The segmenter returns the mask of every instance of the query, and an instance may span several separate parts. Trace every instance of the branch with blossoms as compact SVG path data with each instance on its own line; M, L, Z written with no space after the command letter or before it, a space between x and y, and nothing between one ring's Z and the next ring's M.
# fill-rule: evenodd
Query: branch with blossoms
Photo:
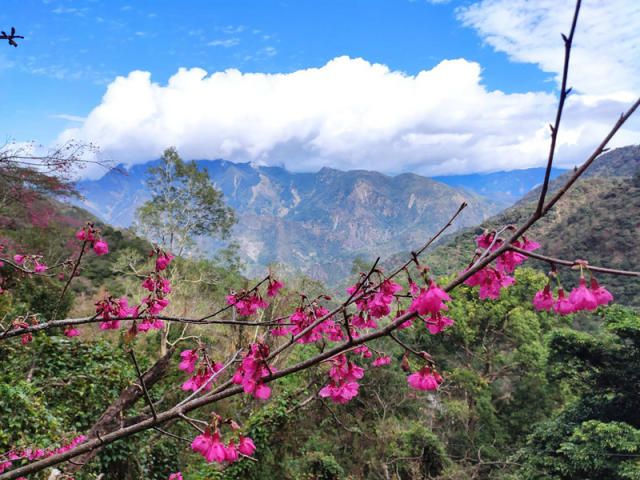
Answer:
M272 328L228 359L213 358L200 338L196 346L182 351L179 368L188 375L181 387L189 395L164 411L150 405L151 413L133 418L124 418L119 426L107 431L92 430L86 439L72 447L45 457L4 459L0 480L15 479L96 451L104 446L150 429L158 429L173 421L185 421L198 432L191 444L192 450L202 455L206 461L227 465L253 455L257 447L236 421L211 411L208 421L190 419L187 414L225 399L242 394L264 401L271 398L273 381L312 368L327 366L327 378L318 395L337 404L347 403L358 395L367 362L372 369L391 364L391 357L374 348L374 341L388 336L405 350L401 363L411 389L436 392L445 380L431 356L406 344L393 333L398 330L412 327L417 320L434 336L455 323L445 315L452 301L450 293L462 284L479 288L479 297L484 300L499 299L502 290L512 285L514 269L530 257L550 263L581 269L580 284L567 295L560 285L557 272L552 269L547 286L531 300L538 310L552 310L561 315L583 310L592 310L613 300L612 295L594 279L593 272L634 276L639 273L592 266L583 261L569 262L534 253L541 245L525 235L564 195L605 149L609 141L640 105L639 98L619 119L583 165L547 200L549 177L546 173L537 209L520 227L510 226L483 233L476 238L478 251L467 267L445 286L439 286L418 256L449 226L464 207L418 252L414 252L406 263L387 276L376 265L346 292L350 295L339 306L329 309L327 296L309 298L303 295L292 313L271 323L255 322ZM155 268L143 279L142 288L150 292L135 306L129 306L128 299L107 297L96 305L96 316L79 321L100 322L102 329L120 329L122 320L132 321L125 334L131 340L140 333L161 326L160 313L166 308L171 289L164 272L172 260L171 254L155 248ZM212 318L228 310L242 316L253 316L269 306L266 299L277 296L283 285L270 275L250 290L230 293L227 306L197 320L201 322L223 322ZM578 0L570 33L565 39L565 66L556 120L552 133L547 172L552 167L564 101L570 90L566 89L570 53L580 5ZM301 343L320 345L319 352L292 365L279 365L285 354ZM409 276L407 267L412 264L418 268L421 280L417 283ZM404 272L408 275L408 292L393 279ZM26 325L5 334L14 336L41 325ZM66 320L55 320L42 325L41 331L60 325ZM142 379L139 397L146 396L151 385ZM14 461L32 461L8 471ZM552 293L551 283L558 281L557 296ZM233 324L252 325L232 320ZM279 343L277 337L287 337ZM409 353L416 359L412 364Z

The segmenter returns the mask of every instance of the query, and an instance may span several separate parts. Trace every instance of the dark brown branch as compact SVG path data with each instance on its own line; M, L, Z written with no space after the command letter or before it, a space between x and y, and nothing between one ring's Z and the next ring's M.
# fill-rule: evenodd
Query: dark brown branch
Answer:
M560 265L570 267L574 267L582 263L578 261L570 261L558 258L547 256L537 253L527 251L517 247L512 246L510 249L523 255L555 265ZM615 269L604 267L595 266L587 264L586 268L591 271L601 273L621 276L640 277L640 272Z
M551 139L547 165L536 212L541 215L550 180L550 176L553 163L560 124L565 102L570 90L567 90L567 84L572 43L576 27L581 4L581 0L577 0L569 36L562 35L565 49L561 88L554 126L551 127Z
M151 410L153 418L157 420L157 414L152 400L149 393L145 382L142 374L139 367L133 348L129 349L129 353L132 359L138 378L140 382L140 386L144 393L145 398L149 407Z

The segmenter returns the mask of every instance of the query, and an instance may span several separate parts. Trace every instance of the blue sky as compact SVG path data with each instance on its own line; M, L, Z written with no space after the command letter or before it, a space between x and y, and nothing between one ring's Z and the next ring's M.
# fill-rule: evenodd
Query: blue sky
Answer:
M201 67L210 72L232 68L253 72L288 72L321 65L338 56L362 57L411 74L433 66L443 59L462 57L482 63L484 82L491 88L514 92L554 88L548 76L533 65L511 63L504 54L483 45L475 31L462 25L455 17L456 2L435 5L424 1L386 0L300 0L278 1L259 0L193 1L52 1L27 0L18 2L6 2L0 14L0 24L4 30L14 25L26 38L17 49L5 48L0 58L5 66L0 71L3 86L0 97L5 110L15 114L0 119L0 130L4 135L23 140L52 141L66 124L65 120L53 116L61 114L84 116L99 102L107 84L116 77L137 69L150 71L155 81L164 82L181 67Z
M104 142L111 155L123 155L131 161L141 161L153 147L131 156L122 153L131 149L123 140L117 147L99 138L89 138L89 131L105 131L106 123L118 124L118 116L103 120L99 127L83 124L83 119L101 103L107 88L119 76L127 77L134 70L150 72L149 84L163 85L182 68L200 67L210 74L233 68L243 73L286 74L322 67L337 57L362 58L371 65L383 64L392 72L414 77L422 71L429 71L445 60L464 59L467 65L478 64L480 77L462 86L506 94L537 94L546 109L556 88L554 64L546 59L547 52L530 58L520 52L531 49L526 43L527 28L535 28L540 19L513 28L523 31L521 37L502 30L505 17L519 0L448 1L406 0L255 0L133 1L26 0L4 3L0 16L0 26L6 31L13 25L25 38L16 49L3 44L0 53L1 100L5 114L0 117L0 133L18 141L34 140L46 144L53 142L67 129L82 126L72 134L86 140ZM231 159L283 163L283 152L292 152L290 142L259 149L254 138L244 147L228 150L215 146L193 148L193 155L217 156L228 151ZM314 153L316 160L299 168L315 168L322 162L340 166L346 152L321 148L318 154L314 146L294 150L297 158ZM438 173L449 173L458 168L474 169L466 159L452 158ZM567 10L558 12L547 9L547 14L560 17L559 27L568 23ZM399 170L420 169L414 156ZM634 0L614 0L633 9ZM561 54L559 32L555 32L558 58ZM360 161L355 157L341 166L350 167ZM177 136L173 143L182 144L182 137ZM385 169L379 163L371 167ZM245 138L231 143L245 143Z

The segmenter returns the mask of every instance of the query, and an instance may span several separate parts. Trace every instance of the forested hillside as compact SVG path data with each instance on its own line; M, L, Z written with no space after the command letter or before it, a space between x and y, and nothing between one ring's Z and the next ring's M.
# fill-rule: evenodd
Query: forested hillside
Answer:
M531 235L540 240L544 246L542 254L567 260L584 259L595 265L605 265L626 270L640 270L640 243L637 238L640 233L640 146L630 146L609 151L596 160L592 168L560 201L548 215L532 228ZM474 251L473 237L485 229L494 229L506 224L520 224L533 210L540 190L536 189L511 208L483 223L479 226L445 238L438 247L430 253L427 261L435 271L442 273L463 269L471 259ZM640 306L640 280L612 276L607 280L618 300L624 304ZM568 172L551 182L550 192L554 192L572 172ZM540 268L549 269L546 265L538 264Z

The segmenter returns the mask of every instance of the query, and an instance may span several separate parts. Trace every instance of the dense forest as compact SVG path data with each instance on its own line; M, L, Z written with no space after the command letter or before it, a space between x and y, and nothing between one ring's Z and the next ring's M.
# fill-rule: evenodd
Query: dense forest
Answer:
M207 463L189 447L194 429L186 422L174 422L99 449L87 465L73 473L74 478L164 479L178 470L187 479L235 478L348 479L585 478L636 479L640 471L639 366L640 316L633 308L617 305L565 316L537 309L531 299L548 284L546 269L523 266L515 271L515 282L495 299L479 300L477 290L467 285L454 290L447 315L456 321L437 336L419 324L354 352L355 364L374 366L373 360L388 356L392 361L367 370L356 398L342 406L318 394L327 381L324 364L278 381L268 402L245 396L219 401L214 409L221 418L232 418L255 443L254 459L223 466ZM97 324L86 324L70 336L68 326L2 342L0 352L2 361L0 450L7 452L64 445L92 428L107 406L135 384L136 368L147 371L163 356L168 364L148 393L157 410L180 401L186 376L180 365L180 352L203 345L212 361L221 361L256 337L258 328L230 325L174 327L131 337L126 330L101 330ZM115 297L136 295L142 270L150 268L152 244L131 232L98 225L109 248L108 255L89 255L65 292L66 278L27 275L4 266L2 270L4 292L0 297L0 318L28 318L37 311L39 320L90 315L107 292ZM77 233L88 214L61 201L74 191L42 183L40 190L21 180L19 194L29 202L5 198L2 237L7 250L36 252L50 259L64 259L78 254ZM225 305L229 291L238 291L260 281L242 276L242 262L232 247L212 259L193 256L176 257L168 270L173 288L168 314L197 317ZM301 293L320 298L327 290L321 283L300 276L287 278L285 288L259 316L262 322L272 322L298 308ZM407 355L407 348L435 357L444 382L436 392L407 389L407 372L420 369L420 361ZM280 370L293 361L307 360L328 347L324 341L302 345L279 359L272 367ZM128 418L149 415L149 404L140 399L121 410ZM414 267L397 279L404 292L422 271ZM359 280L370 265L354 264L352 283ZM200 409L192 418L207 422L211 411ZM410 299L399 298L398 309L408 308ZM282 344L283 339L269 337L272 349ZM339 303L328 297L322 303L329 309ZM129 351L134 348L139 366L132 363ZM564 280L568 291L574 278Z

